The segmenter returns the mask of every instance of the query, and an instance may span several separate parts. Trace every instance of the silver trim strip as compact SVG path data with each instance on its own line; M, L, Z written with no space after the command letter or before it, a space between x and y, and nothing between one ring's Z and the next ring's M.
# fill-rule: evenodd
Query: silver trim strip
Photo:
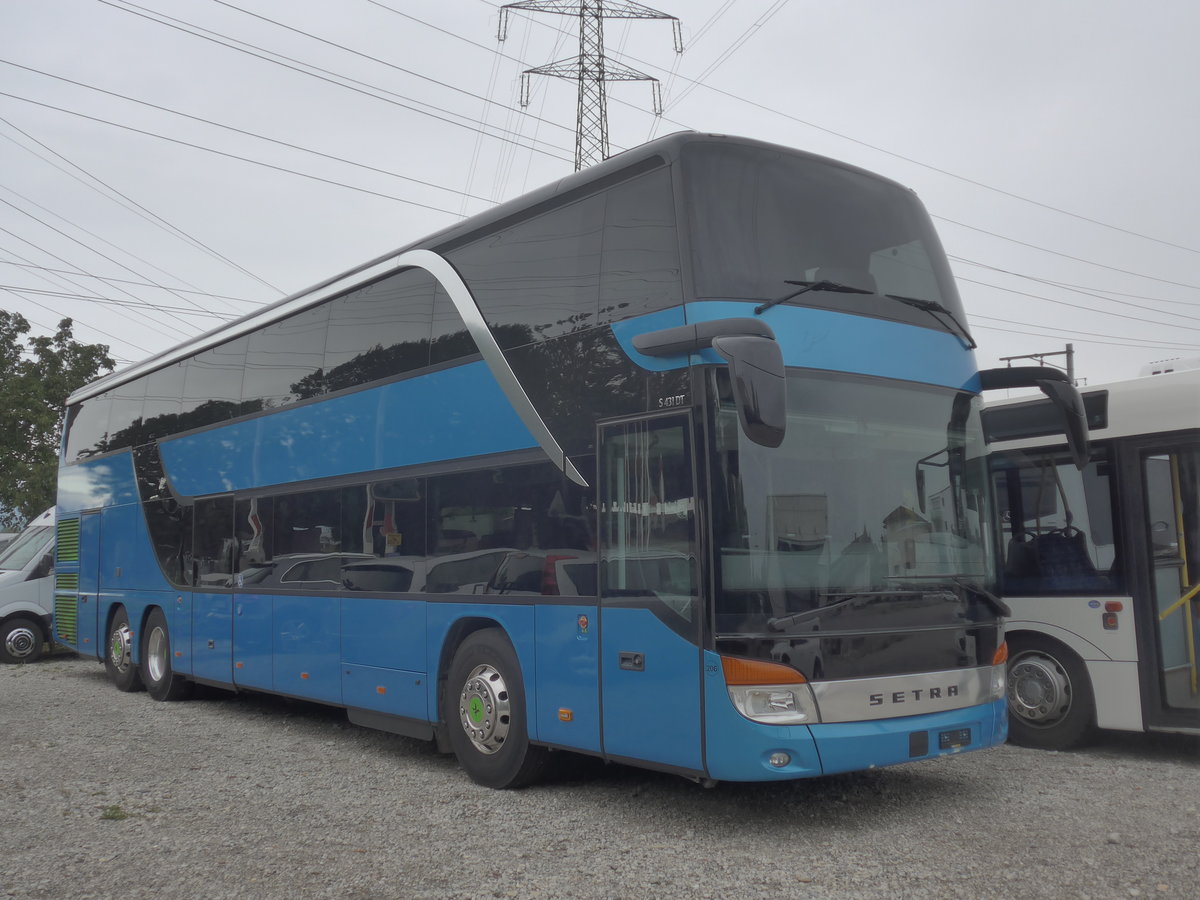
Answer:
M446 290L489 368L512 406L544 451L566 476L579 485L587 487L588 483L567 457L534 407L498 345L468 287L459 274L445 258L430 250L418 249L403 253L394 261L397 268L414 267L423 269L431 274Z
M987 666L969 669L849 680L809 683L816 697L821 723L852 722L893 718L960 709L999 699L1004 695L992 696L993 670L1000 667Z

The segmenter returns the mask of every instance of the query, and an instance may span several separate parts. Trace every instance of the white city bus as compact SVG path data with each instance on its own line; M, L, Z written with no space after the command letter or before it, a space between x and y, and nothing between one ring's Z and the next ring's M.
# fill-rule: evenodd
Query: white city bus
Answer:
M1012 613L1008 623L1010 738L1023 745L1060 750L1083 742L1096 728L1200 733L1200 681L1197 662L1200 625L1200 368L1085 388L1083 394L1092 444L1087 466L1079 470L1062 444L1061 425L1045 400L1014 399L992 402L984 413L999 524L1001 592Z

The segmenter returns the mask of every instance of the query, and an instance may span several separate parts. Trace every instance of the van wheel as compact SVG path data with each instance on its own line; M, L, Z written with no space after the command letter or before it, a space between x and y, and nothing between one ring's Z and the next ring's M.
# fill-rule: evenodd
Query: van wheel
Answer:
M121 691L130 692L141 690L143 686L137 666L132 662L133 633L130 627L126 610L122 606L113 614L107 637L105 663L106 672L114 685Z
M1010 639L1011 654L1008 664L1009 739L1018 745L1046 750L1065 750L1085 743L1095 730L1095 708L1092 690L1084 664L1072 651L1055 641L1039 636Z
M547 748L532 746L529 742L522 676L516 654L504 632L496 627L471 633L456 650L444 688L443 709L450 744L462 767L476 783L493 788L518 788L536 781L546 768L549 752Z
M159 701L174 701L186 699L192 694L193 684L182 676L174 673L172 663L173 657L166 619L161 609L156 608L151 611L143 631L140 673L141 679L151 697Z
M44 650L45 636L41 625L35 620L20 617L11 619L0 625L0 662L11 664L33 662L42 657Z

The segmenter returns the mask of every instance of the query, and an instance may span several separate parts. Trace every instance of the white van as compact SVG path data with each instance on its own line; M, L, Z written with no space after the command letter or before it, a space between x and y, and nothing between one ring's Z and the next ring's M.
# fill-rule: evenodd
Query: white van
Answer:
M32 662L43 654L46 641L50 638L54 588L53 567L55 535L55 510L51 508L37 517L0 554L0 663Z

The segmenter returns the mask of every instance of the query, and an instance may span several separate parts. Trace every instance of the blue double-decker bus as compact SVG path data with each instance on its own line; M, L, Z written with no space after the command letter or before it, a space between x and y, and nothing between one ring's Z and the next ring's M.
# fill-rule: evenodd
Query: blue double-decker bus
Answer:
M991 592L995 570L979 393L987 388L1037 382L1068 412L1078 395L1046 369L978 372L960 301L928 216L909 189L849 165L757 141L684 132L650 143L449 228L85 387L68 398L57 509L56 639L103 662L116 688L176 701L198 683L341 705L358 724L438 741L479 784L513 788L535 780L555 751L573 751L710 781L790 779L873 767L991 746L1006 738L1004 606Z

